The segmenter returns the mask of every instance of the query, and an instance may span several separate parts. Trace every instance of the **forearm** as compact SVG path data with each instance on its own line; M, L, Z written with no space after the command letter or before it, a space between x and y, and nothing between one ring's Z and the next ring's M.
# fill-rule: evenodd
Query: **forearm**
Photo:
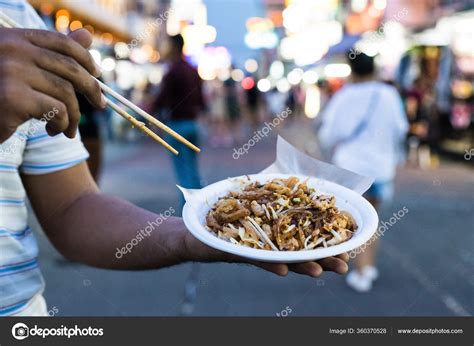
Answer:
M170 216L176 212L173 208L163 210L161 216L137 207L125 201L99 193L89 193L80 197L52 221L45 225L49 237L58 250L66 257L73 260L97 267L120 269L146 269L166 267L191 259L186 246L187 231L181 218Z
M171 208L162 211L161 216L142 209L120 199L101 194L92 178L84 162L68 169L43 175L23 175L22 180L33 208L45 232L57 249L66 257L72 260L98 267L116 269L149 269L166 267L186 261L210 261L241 262L254 264L279 275L287 275L288 267L282 264L261 263L243 259L211 248L196 239L186 229L181 219L171 216L175 211ZM317 277L325 268L343 273L347 270L347 266L342 259L328 258L319 264L315 263L297 264L292 266L293 271Z

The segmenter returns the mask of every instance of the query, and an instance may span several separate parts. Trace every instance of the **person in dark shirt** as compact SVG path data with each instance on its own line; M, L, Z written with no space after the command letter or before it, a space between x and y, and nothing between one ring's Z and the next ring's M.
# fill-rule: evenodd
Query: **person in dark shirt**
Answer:
M228 78L224 83L225 95L226 108L230 124L230 131L232 136L234 136L233 141L238 143L242 138L240 122L241 112L239 101L239 97L237 89L237 84L232 78Z
M197 70L185 61L183 53L184 41L182 35L177 35L168 37L164 56L170 63L169 72L165 75L161 84L161 89L153 105L154 112L164 119L166 124L196 145L198 145L198 132L197 119L199 114L205 107L202 86L202 81L199 76ZM179 151L179 156L173 155L173 164L178 183L185 188L200 188L201 186L198 168L197 154L187 147L170 136L166 136L166 141Z
M259 111L260 102L261 100L261 96L259 91L256 85L253 85L251 88L245 91L246 98L249 115L249 120L251 124L253 131L257 131L261 121Z
M100 172L102 164L102 144L100 136L99 125L97 119L97 114L98 110L90 104L84 96L76 93L76 96L78 100L81 117L79 124L79 131L81 135L83 143L89 154L89 158L87 161L88 167L95 182L98 182Z
M200 113L205 107L202 89L202 81L199 76L197 70L187 62L185 61L182 49L185 42L180 34L175 36L170 36L164 53L165 57L170 63L170 67L169 71L164 77L161 86L161 90L154 104L155 108L163 114L165 118L173 122L180 121L195 121Z

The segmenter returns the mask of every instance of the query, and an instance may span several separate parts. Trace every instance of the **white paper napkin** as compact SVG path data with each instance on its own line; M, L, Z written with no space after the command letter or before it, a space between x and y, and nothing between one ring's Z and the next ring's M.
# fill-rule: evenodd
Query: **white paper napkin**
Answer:
M303 153L289 143L278 135L276 153L276 161L259 173L264 173L268 174L272 173L293 174L315 177L322 181L324 185L324 180L329 181L348 188L356 192L361 195L368 190L374 181L372 178L366 177L311 157ZM186 201L192 203L199 203L203 202L200 197L199 193L200 189L188 189L178 186L182 192ZM235 186L238 187L237 181Z

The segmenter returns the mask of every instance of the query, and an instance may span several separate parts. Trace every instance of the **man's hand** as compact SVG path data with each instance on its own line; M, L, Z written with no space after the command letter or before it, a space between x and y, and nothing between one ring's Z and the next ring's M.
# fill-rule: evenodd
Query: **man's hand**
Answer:
M324 270L332 271L342 274L348 270L347 263L349 256L346 254L317 261L297 264L277 264L252 261L215 250L197 240L186 228L182 219L177 217L169 217L151 231L149 236L145 237L124 255L117 258L117 250L123 248L135 238L140 230L144 230L160 216L115 198L101 194L91 177L85 162L69 169L45 175L24 175L23 180L30 201L39 221L47 235L59 252L69 259L97 267L115 269L148 269L161 268L188 261L207 262L227 262L252 264L279 275L284 276L290 271L315 277L321 275ZM51 186L58 187L51 190Z
M326 258L318 261L312 262L288 264L260 262L249 260L213 249L196 239L191 233L187 232L185 236L185 252L184 257L189 260L200 261L222 261L232 263L244 263L254 265L268 271L281 276L286 276L289 271L313 277L319 277L325 271L332 271L341 274L348 272L348 263L349 257L347 253L334 257Z
M0 28L0 103L2 107L2 113L0 117L0 143L4 142L16 131L17 127L32 118L42 119L46 113L55 114L52 119L48 119L47 130L50 135L62 133L71 138L75 137L80 117L79 105L75 95L76 91L86 96L93 106L102 108L106 105L102 98L99 85L90 75L99 76L100 72L86 48L90 46L92 39L90 34L85 29L77 30L68 36L42 30Z

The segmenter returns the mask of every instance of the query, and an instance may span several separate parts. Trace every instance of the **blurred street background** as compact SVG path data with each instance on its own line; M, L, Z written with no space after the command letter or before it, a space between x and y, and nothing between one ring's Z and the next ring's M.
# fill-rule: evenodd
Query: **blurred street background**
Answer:
M473 270L474 266L473 243L474 179L471 168L464 164L446 160L438 170L428 172L410 168L402 169L396 180L396 199L380 213L380 220L387 220L397 211L406 206L410 212L384 234L379 255L381 276L370 293L355 293L346 286L343 278L328 272L319 279L312 279L293 274L286 278L280 278L249 266L222 264L182 265L163 270L137 273L100 270L68 262L61 257L42 235L39 239L41 250L41 264L47 285L45 296L51 309L56 306L60 315L221 315L237 316L244 315L274 316L289 307L294 315L342 315L355 316L378 315L408 316L412 315L441 316L473 315L474 311L472 292L474 288ZM161 213L171 206L178 210L179 202L172 171L166 152L148 140L141 144L107 146L107 161L102 179L102 187L105 192L125 198L142 207ZM233 160L229 150L204 147L201 168L205 183L211 183L230 176L257 172L267 166L274 160L276 139L272 137L255 147L253 151L239 160Z
M197 165L174 166L167 151L131 127L117 115L107 112L83 111L81 134L91 155L90 168L103 191L159 213L172 206L180 215L181 203L177 187L180 172L199 172L197 185L202 186L233 176L258 172L274 162L276 139L278 134L308 154L321 159L325 157L318 135L327 105L354 77L350 61L362 55L375 59L376 80L396 88L409 129L401 149L403 159L396 175L394 198L379 209L380 222L387 221L400 210L407 208L408 212L387 230L382 238L376 261L380 277L369 292L359 294L347 286L344 278L327 272L318 280L291 274L285 279L245 265L213 264L185 264L162 270L145 272L118 272L95 269L67 261L57 253L43 234L39 234L41 267L46 281L45 297L53 315L165 315L283 316L314 315L466 316L474 314L474 214L474 159L473 126L474 100L474 2L470 0L172 0L87 0L77 1L29 0L51 29L65 33L83 27L95 35L91 53L103 71L103 79L110 86L166 123L173 124L173 109L164 110L156 106L170 70L165 42L168 36L181 34L184 40L185 61L196 69L202 82L202 112L192 122L202 150ZM269 133L250 144L250 140L266 126L279 120ZM186 103L189 94L174 94L179 104ZM248 153L236 157L236 152L247 144ZM345 112L349 117L355 109L347 103ZM286 109L292 112L284 119L280 116Z

